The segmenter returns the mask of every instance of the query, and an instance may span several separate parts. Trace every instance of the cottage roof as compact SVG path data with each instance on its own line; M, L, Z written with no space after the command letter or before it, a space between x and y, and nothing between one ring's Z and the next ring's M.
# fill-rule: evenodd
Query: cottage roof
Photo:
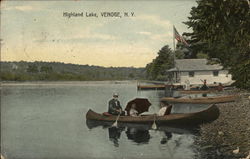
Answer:
M169 69L168 71L199 71L217 70L220 70L224 67L220 66L222 65L216 64L211 65L207 64L207 59L177 59L179 60L175 60L175 68Z

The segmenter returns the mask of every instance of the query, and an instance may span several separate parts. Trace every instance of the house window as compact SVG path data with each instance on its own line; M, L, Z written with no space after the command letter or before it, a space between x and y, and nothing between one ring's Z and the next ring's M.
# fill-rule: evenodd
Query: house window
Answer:
M219 72L217 71L213 71L213 76L218 76Z
M192 71L190 72L189 73L189 77L194 77L194 72Z

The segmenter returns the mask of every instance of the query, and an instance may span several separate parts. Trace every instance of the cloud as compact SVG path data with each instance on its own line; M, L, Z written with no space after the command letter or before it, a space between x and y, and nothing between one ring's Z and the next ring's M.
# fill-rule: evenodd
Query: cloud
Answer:
M145 31L144 31L141 31L137 32L137 34L146 35L151 35L153 33Z
M108 34L100 33L97 32L97 30L101 30L101 29L104 25L105 24L109 22L105 21L100 21L99 23L89 24L86 26L85 25L84 31L82 28L78 28L78 30L76 30L75 34L71 36L70 37L70 38L75 39L90 39L95 40L93 39L100 40L116 40L117 38L116 36Z
M154 40L158 40L160 41L165 40L169 41L172 40L173 36L171 32L169 31L166 33L158 34L160 33L155 33L144 31L140 31L136 33L142 35L143 35L148 37L149 39Z
M157 50L153 49L149 46L147 46L143 43L128 44L120 43L115 41L109 44L99 43L76 43L72 44L66 43L59 43L55 45L51 43L43 43L42 47L38 45L30 45L26 47L26 52L24 52L22 47L11 48L11 49L7 54L7 50L2 56L2 61L17 61L21 60L28 61L59 61L68 63L87 64L91 65L108 66L106 67L115 66L120 66L124 67L125 66L144 67L147 63L151 62L154 57Z
M78 27L73 28L75 29L70 29L70 31L65 31L64 34L60 34L60 35L52 33L50 35L47 31L45 35L42 31L39 36L38 34L39 37L34 40L34 42L40 42L38 43L47 42L74 42L93 41L109 41L116 40L119 38L113 35L101 33L96 32L96 30L100 30L98 28L102 27L105 23L104 21L103 23L99 22L101 23L89 24L83 29Z
M73 37L73 39L90 39L105 40L115 40L118 38L112 35L104 34L89 32L87 32L87 33L79 35Z
M135 19L137 20L141 20L148 23L162 27L166 29L168 29L172 24L171 25L170 21L166 20L163 19L158 16L152 15L141 15L143 16L139 16Z
M78 57L77 59L72 59L77 63L87 63L92 65L111 66L127 66L144 67L147 63L151 62L152 58L154 58L155 54L155 50L151 48L146 46L142 43L137 43L132 45L128 44L113 42L114 43L104 44L99 43L91 44L75 44L75 51L71 53Z
M77 33L74 37L74 35L70 37L65 38L61 38L55 37L56 38L50 37L46 38L42 37L38 37L40 38L34 40L34 42L42 43L45 42L76 42L89 41L87 40L92 41L107 41L116 40L117 38L117 37L110 35L106 34L92 33L88 33L86 34L81 34L77 35Z
M27 5L23 5L21 6L17 6L5 7L7 6L3 7L3 10L8 10L6 11L15 10L25 12L30 11L41 10L37 7Z
M147 24L144 25L147 25L149 24L152 25L162 28L154 31L148 31L144 30L136 32L137 34L146 36L150 39L153 40L166 41L171 42L173 37L173 32L172 34L171 29L172 25L170 21L161 18L161 17L154 15L141 15L136 18L136 20L140 20L144 22L142 23L147 23Z
M161 40L172 39L173 37L173 35L172 34L168 32L169 33L163 34L156 34L151 36L151 39L154 40Z

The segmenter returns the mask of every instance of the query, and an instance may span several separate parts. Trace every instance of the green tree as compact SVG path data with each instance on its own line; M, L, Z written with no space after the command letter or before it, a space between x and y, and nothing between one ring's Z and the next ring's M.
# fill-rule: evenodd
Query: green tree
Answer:
M197 56L198 59L205 59L203 58L208 59L208 55L207 54L202 52L198 52L196 56Z
M38 69L37 65L33 64L29 64L31 65L28 65L27 72L32 73L38 73Z
M135 77L134 73L130 72L132 73L129 73L128 77L131 79L134 79Z
M185 57L185 56L184 52L180 50L176 50L175 53L176 59L184 59Z
M166 71L172 67L173 67L174 60L173 59L173 53L169 47L170 46L166 45L158 52L158 55L151 63L147 64L146 68L147 76L150 79L159 80L163 80L163 79L166 75Z
M53 70L52 66L43 66L40 68L40 72L49 73L53 72Z
M197 0L198 5L197 7L193 7L190 13L191 15L188 21L184 23L190 28L192 28L193 32L184 34L190 37L189 43L191 43L191 48L196 56L200 52L206 53L210 58L219 58L223 66L230 68L230 73L231 71L233 77L236 81L235 85L241 88L250 89L249 78L248 74L250 67L248 67L250 62L250 48L249 44L250 38L250 23L249 0L242 0L238 1L232 0L218 0L214 1L208 0ZM239 70L241 70L241 74L239 74Z
M175 53L176 58L178 59L182 59L193 58L191 52L190 48L188 48L190 47L181 42L177 42Z
M5 81L6 79L6 81L10 80L14 80L15 76L16 75L11 72L1 72L0 77L1 80Z
M152 62L147 64L145 68L146 70L146 78L151 79L152 79L152 72L153 68L154 60Z

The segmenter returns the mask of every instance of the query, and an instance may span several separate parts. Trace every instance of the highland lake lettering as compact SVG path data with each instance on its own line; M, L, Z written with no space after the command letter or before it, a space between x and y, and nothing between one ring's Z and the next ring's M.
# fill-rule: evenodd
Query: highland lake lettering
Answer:
M120 12L101 12L101 16L104 17L120 17L121 19L121 15Z
M84 13L83 15L83 12L77 12L79 13L75 12L63 12L63 17L71 18L72 17L83 17Z
M86 17L98 17L97 13L91 12L86 12Z
M133 12L98 12L100 13L96 12L63 12L63 17L70 18L84 17L91 18L98 18L100 16L103 18L114 18L131 17L135 17L135 13Z

